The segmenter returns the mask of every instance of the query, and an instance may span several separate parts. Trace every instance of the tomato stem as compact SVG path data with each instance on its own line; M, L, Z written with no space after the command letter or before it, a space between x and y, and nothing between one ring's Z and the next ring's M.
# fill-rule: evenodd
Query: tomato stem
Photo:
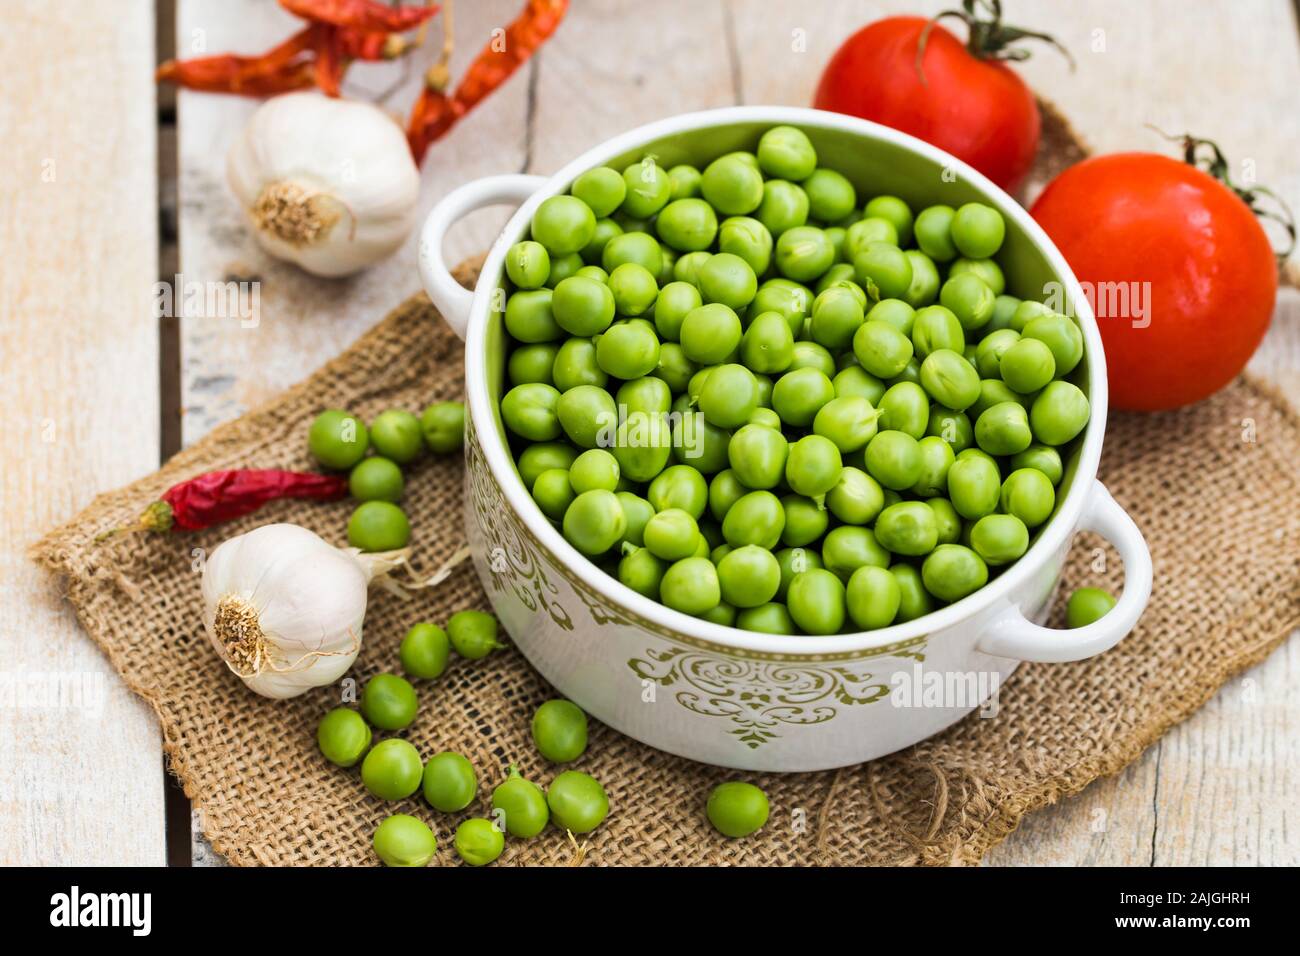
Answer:
M1240 186L1233 182L1229 173L1229 164L1223 152L1216 142L1189 134L1169 134L1148 123L1148 127L1167 140L1182 144L1185 163L1205 172L1222 183L1243 201L1258 218L1270 220L1280 225L1289 237L1285 249L1274 252L1280 263L1285 261L1295 249L1297 240L1297 229L1294 215L1285 201L1271 189L1263 186ZM1260 198L1270 201L1274 206L1261 205Z
M1030 50L1010 46L1022 40L1038 40L1048 43L1066 57L1072 71L1077 66L1069 50L1049 34L1026 30L1001 23L1001 0L963 0L963 9L943 11L927 22L918 40L915 64L921 83L927 83L921 62L933 27L945 17L954 17L962 20L968 27L967 49L976 59L987 60L1020 61L1027 59L1031 54Z

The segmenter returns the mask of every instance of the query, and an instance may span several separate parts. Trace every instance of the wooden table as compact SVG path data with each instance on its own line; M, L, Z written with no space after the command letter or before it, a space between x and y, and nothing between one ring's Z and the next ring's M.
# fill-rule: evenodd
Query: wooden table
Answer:
M167 94L159 113L151 77L157 47L167 50L173 22L169 3L18 0L0 49L10 71L0 106L0 250L0 305L6 326L0 394L9 421L0 526L0 623L7 687L42 688L57 680L83 690L73 708L6 703L0 710L0 863L161 864L184 860L187 822L165 779L156 722L83 635L53 583L25 559L24 550L42 530L75 514L94 494L147 473L164 456L292 383L344 347L417 287L413 241L392 259L349 281L319 282L258 252L224 183L225 149L256 104L232 97L180 94L173 127ZM952 7L933 0L875 2L676 0L581 0L546 51L434 149L424 171L423 207L476 176L507 171L546 172L613 133L673 113L738 103L808 104L821 64L855 27L882 14ZM1007 0L1007 21L1050 30L1076 54L1076 73L1046 47L1017 69L1066 113L1097 150L1170 150L1146 125L1210 136L1300 208L1300 127L1294 122L1300 58L1294 7L1284 0L1206 2L1098 0L1054 5ZM1233 680L1195 717L1175 729L1128 770L1034 817L987 858L991 864L1295 864L1300 862L1300 828L1295 817L1300 711L1289 689L1300 676L1300 642L1292 640L1262 665ZM269 0L177 0L173 33L178 53L261 50L288 33L295 21ZM189 280L259 279L263 320L255 331L218 319L157 322L150 311L152 284L178 270ZM1288 289L1254 368L1273 378L1300 405L1300 295ZM517 0L460 1L453 75L518 6ZM479 212L450 236L451 254L471 254L491 241L506 211ZM398 66L356 68L347 92L373 98L401 78ZM387 103L408 104L427 52ZM192 847L195 863L219 862L199 836Z

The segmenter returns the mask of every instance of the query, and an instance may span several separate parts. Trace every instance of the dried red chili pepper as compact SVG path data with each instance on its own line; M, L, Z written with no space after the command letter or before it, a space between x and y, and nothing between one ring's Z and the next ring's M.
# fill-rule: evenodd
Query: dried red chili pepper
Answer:
M302 55L311 53L317 40L317 27L309 26L265 53L255 56L224 54L181 61L168 60L159 67L156 74L158 81L174 82L187 88L208 92L218 92L260 96L301 89L314 83L310 59Z
M340 29L326 24L321 24L316 27L315 53L315 81L318 88L329 97L336 97L340 96L342 77L345 67L342 54L340 38Z
M408 140L417 163L421 163L429 146L448 131L457 121L509 78L557 29L568 9L568 0L529 0L520 16L506 28L502 37L494 38L477 56L462 78L453 96L448 98L440 86L433 70L412 113L408 126Z
M135 525L111 530L98 536L98 541L120 532L134 531L165 532L177 529L189 531L198 530L254 512L267 502L288 498L332 500L344 497L348 490L347 480L343 476L275 470L238 469L207 472L171 487L143 511Z
M314 22L367 31L402 32L412 29L434 16L439 10L438 5L420 6L389 6L374 0L280 0L281 6L294 15Z

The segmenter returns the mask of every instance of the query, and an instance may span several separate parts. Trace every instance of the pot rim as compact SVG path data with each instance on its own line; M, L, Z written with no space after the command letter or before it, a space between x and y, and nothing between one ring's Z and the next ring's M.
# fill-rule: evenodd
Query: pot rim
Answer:
M999 606L1048 562L1076 531L1096 475L1107 416L1107 376L1101 338L1091 305L1063 256L1025 208L973 167L934 146L902 132L860 118L807 108L780 106L736 106L677 115L628 130L585 151L548 178L511 217L492 246L481 270L470 309L465 358L467 401L480 448L507 501L535 539L556 562L578 573L584 565L599 573L584 578L584 583L631 616L696 640L751 654L804 657L842 656L909 642L950 628ZM994 580L963 599L912 621L874 630L823 636L771 635L704 621L642 596L595 565L550 524L525 487L507 450L492 426L496 419L487 387L486 327L491 297L503 274L505 255L543 200L566 190L576 175L647 143L677 133L741 123L765 123L837 130L897 146L951 169L983 193L1004 216L1015 221L1046 260L1071 301L1084 339L1091 410L1070 491L1028 552Z

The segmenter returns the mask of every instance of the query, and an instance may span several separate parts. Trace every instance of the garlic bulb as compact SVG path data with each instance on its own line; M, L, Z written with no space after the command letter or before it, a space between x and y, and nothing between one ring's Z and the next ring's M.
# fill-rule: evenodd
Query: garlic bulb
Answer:
M312 274L330 277L349 275L396 251L412 230L417 213L419 174L402 131L386 113L367 103L326 97L312 91L277 96L259 107L228 155L227 175L232 190L248 214L260 246L272 256L294 262Z
M205 628L213 645L230 668L255 692L271 698L291 698L309 689L334 682L348 670L360 650L368 587L372 581L403 561L404 553L367 554L332 546L310 530L291 524L270 524L222 542L205 561L202 577Z

